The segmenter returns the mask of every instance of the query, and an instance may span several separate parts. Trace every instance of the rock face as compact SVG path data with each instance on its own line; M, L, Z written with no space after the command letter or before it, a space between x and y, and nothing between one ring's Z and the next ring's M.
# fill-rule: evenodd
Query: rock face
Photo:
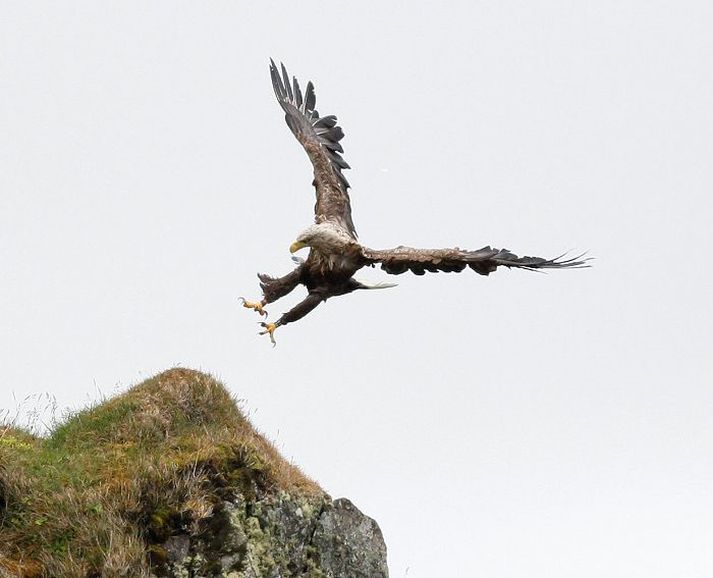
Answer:
M320 565L328 577L387 578L388 574L386 563L386 549L380 529L374 520L363 515L349 500L343 498L335 501L323 511L319 519L313 541L320 561Z
M210 521L205 533L197 539L187 534L176 534L152 548L154 559L153 567L158 576L180 577L251 578L387 578L386 549L381 532L375 521L363 514L347 499L329 500L326 496L321 499L298 497L283 492L253 501L238 499L223 502Z

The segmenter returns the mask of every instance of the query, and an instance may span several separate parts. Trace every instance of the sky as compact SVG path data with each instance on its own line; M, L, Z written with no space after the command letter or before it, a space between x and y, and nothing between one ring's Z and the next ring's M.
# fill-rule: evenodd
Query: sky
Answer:
M225 383L258 428L333 497L346 496L380 524L386 540L391 578L471 577L506 578L693 578L713 575L713 275L707 262L713 250L713 4L693 1L303 2L5 2L0 8L0 408L21 421L52 398L60 414L119 392L176 364L209 372ZM238 306L237 296L260 297L256 273L283 274L292 269L288 246L313 219L310 162L285 125L269 79L268 58L281 59L300 81L314 80L319 112L337 115L343 129L354 220L362 242L371 247L506 247L516 253L549 257L584 250L596 258L592 269L543 273L503 270L485 278L472 273L399 277L397 288L334 298L297 323L278 329L275 349L259 331L257 314ZM272 320L304 297L302 288L269 308ZM367 282L395 280L375 268L357 275Z

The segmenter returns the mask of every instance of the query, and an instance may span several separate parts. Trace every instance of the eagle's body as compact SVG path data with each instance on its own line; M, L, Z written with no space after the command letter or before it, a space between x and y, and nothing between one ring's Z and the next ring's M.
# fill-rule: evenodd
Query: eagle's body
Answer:
M467 267L485 276L502 266L529 269L586 267L586 261L579 257L547 259L536 257L518 257L506 250L492 249L488 246L475 251L453 249L418 249L402 246L386 250L372 250L359 243L352 219L348 183L342 171L350 167L341 156L343 132L334 116L320 117L315 109L316 99L312 82L308 83L303 95L296 79L291 81L283 64L280 72L271 60L270 70L276 97L284 111L287 124L308 155L314 167L314 185L316 190L315 223L300 234L290 248L292 253L304 247L311 248L308 257L292 272L280 278L259 274L263 296L262 301L254 303L243 300L243 305L266 315L263 307L287 294L300 284L307 288L309 296L274 323L262 323L274 343L273 333L276 328L299 319L330 297L346 294L359 289L374 289L394 286L392 284L364 285L352 277L363 266L379 264L386 273L400 274L408 270L420 276L426 272L460 272Z

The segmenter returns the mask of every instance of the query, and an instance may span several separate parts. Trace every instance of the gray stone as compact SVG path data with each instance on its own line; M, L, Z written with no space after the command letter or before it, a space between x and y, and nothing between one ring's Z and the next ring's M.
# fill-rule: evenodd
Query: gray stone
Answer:
M226 501L215 512L215 519L207 526L210 530L200 536L173 536L164 543L168 563L159 575L172 577L247 578L389 578L386 563L386 549L381 532L375 521L361 513L348 499L332 501L325 495L316 497L292 496L283 492L247 501L241 495L232 501Z
M363 514L348 500L343 498L335 501L325 509L319 519L313 541L319 560L319 567L328 578L388 578L388 569L386 563L386 548L381 531L376 522Z
M170 562L177 562L184 559L188 554L190 546L190 538L186 535L177 535L175 536L171 536L164 544L164 549L166 550L167 560Z

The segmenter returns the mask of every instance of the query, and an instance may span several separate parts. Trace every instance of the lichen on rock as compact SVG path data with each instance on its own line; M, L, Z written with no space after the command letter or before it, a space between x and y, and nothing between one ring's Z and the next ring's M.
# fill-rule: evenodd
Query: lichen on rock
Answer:
M286 577L319 578L387 578L386 553L380 530L374 521L361 513L352 503L345 499L331 501L327 496L317 497L292 496L284 491L274 496L267 496L254 502L247 502L239 498L223 502L215 514L219 520L220 536L192 538L186 534L169 537L163 545L168 556L158 575L177 577L188 576L207 576L225 578L269 578Z

